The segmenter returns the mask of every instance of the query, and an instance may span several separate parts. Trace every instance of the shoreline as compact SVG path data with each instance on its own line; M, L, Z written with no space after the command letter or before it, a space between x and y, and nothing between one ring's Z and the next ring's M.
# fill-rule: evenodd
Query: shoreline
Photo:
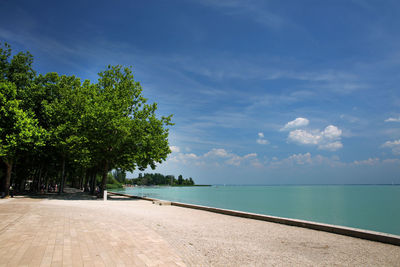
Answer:
M145 197L136 196L113 192L108 192L108 194L150 201L163 201L168 202L169 205L206 211L210 212L239 217L287 225L305 228L314 230L327 232L357 238L385 243L393 245L400 246L400 235L394 235L392 234L356 228L343 226L316 222L275 216L253 213L234 210L211 207L171 201Z

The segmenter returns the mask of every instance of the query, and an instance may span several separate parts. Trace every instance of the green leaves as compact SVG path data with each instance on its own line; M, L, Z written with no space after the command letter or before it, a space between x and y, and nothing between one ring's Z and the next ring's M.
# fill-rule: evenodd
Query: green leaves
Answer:
M13 83L7 82L0 82L0 115L1 119L0 124L0 157L11 159L14 158L18 150L26 150L43 145L43 140L46 136L45 131L38 126L38 121L35 119L33 114L20 108L20 100L15 99L16 93L16 87Z
M97 146L93 149L98 152L101 158L110 162L113 167L120 167L127 170L132 170L137 167L141 168L145 168L149 165L155 167L155 162L160 162L165 158L169 152L168 139L168 131L163 128L169 124L171 117L156 119L155 112L158 106L155 104L146 104L147 100L142 96L142 89L139 83L134 81L131 69L119 66L110 66L103 72L99 73L100 77L97 86L98 90L97 99L98 106L95 106L94 112L96 121L91 122L97 127L91 127L96 130L94 134L97 138Z
M168 142L168 126L172 126L171 119L172 115L160 118L156 117L157 103L149 104L143 95L140 83L135 81L131 69L120 65L107 67L104 71L99 73L99 81L94 84L86 80L82 83L80 79L74 76L61 76L56 73L41 74L37 76L32 67L33 57L29 52L16 54L12 58L10 45L5 44L0 50L0 156L4 162L14 162L17 157L32 157L34 160L21 160L27 162L46 160L46 164L38 162L39 166L60 168L65 164L71 168L79 168L79 171L70 170L71 173L85 173L81 170L90 169L103 172L103 188L105 188L108 170L117 168L123 171L132 171L137 168L144 169L148 166L153 168L164 160L170 152ZM44 173L55 173L47 169Z

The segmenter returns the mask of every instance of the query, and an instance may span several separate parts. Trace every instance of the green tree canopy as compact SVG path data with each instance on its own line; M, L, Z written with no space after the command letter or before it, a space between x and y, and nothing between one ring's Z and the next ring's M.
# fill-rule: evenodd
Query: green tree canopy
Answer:
M143 170L149 166L154 169L157 163L161 163L171 151L168 144L168 126L172 126L171 117L157 117L157 103L149 104L142 94L140 83L134 80L131 68L116 66L109 66L100 74L97 84L86 80L82 83L79 78L51 73L37 75L32 67L33 57L29 52L12 55L11 47L6 44L0 47L0 110L2 120L0 124L0 159L7 167L7 178L3 180L3 188L9 187L12 165L19 166L21 176L14 174L14 178L21 189L29 178L34 184L34 188L38 189L41 184L58 183L62 192L65 181L74 184L90 186L93 192L96 182L96 175L102 175L102 190L106 188L108 174L110 170L117 169L123 172L138 169Z
M147 100L142 95L142 89L139 83L134 81L131 69L123 67L119 66L110 66L104 71L98 74L100 77L97 86L96 103L87 115L87 129L88 139L90 143L90 149L94 154L98 161L102 166L103 174L102 188L104 191L106 184L108 171L114 168L120 168L131 171L137 168L143 170L148 166L155 168L156 163L160 163L165 160L170 151L168 143L168 130L166 126L172 125L171 121L171 116L158 119L155 113L157 108L157 104L146 104Z
M16 99L17 92L16 87L12 82L0 82L0 118L1 116L0 125L0 159L6 164L7 169L3 191L8 195L8 190L10 185L10 181L13 162L15 161L19 151L32 149L36 146L42 146L44 138L46 135L45 131L39 127L37 121L31 113L23 110L19 107L21 101Z

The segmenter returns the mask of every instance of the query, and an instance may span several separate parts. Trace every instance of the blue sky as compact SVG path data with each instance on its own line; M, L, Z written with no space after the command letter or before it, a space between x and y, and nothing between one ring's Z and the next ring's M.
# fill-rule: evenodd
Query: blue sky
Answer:
M111 63L133 66L136 80L141 82L149 102L158 102L160 115L174 114L173 120L176 124L170 131L170 144L173 151L168 160L157 168L157 172L193 177L197 183L227 184L287 184L400 183L400 18L400 3L396 1L341 0L329 1L240 1L233 0L139 1L34 1L2 0L0 4L0 40L10 43L15 51L30 51L35 57L34 65L39 74L53 71L96 81L98 73Z

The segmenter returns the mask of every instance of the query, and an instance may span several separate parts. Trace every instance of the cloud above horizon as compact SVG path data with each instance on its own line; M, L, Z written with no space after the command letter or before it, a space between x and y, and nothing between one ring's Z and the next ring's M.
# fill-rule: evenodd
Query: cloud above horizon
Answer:
M281 127L281 131L284 131L297 128L304 127L308 125L309 124L309 120L305 118L299 117L292 121L289 121L282 129Z
M173 153L169 156L167 161L178 163L185 163L183 164L191 163L198 166L210 165L219 166L223 163L228 165L239 166L244 163L248 163L254 166L258 167L259 163L257 157L257 153L251 153L240 156L234 153L228 151L222 148L214 148L207 152L202 155L197 155L193 153L180 153L179 147L174 146L178 149L175 149L175 153ZM222 160L222 162L218 161Z
M258 139L256 141L258 144L265 145L269 144L269 141L265 139L264 134L261 132L259 132L258 135Z
M400 122L400 117L394 118L395 117L391 117L387 119L386 118L385 122Z
M380 163L380 159L378 158L370 158L366 160L362 160L354 161L353 164L356 165L367 165L372 166L377 164Z
M398 140L391 141L387 141L380 147L386 148L390 148L392 149L392 153L395 155L400 155L400 139Z
M337 127L333 125L328 125L323 131L315 130L294 130L289 133L288 138L289 142L292 142L297 144L317 146L319 149L324 150L335 151L344 147L340 140L341 139L342 131Z
M180 148L176 146L171 146L169 147L171 151L172 152L180 152Z

